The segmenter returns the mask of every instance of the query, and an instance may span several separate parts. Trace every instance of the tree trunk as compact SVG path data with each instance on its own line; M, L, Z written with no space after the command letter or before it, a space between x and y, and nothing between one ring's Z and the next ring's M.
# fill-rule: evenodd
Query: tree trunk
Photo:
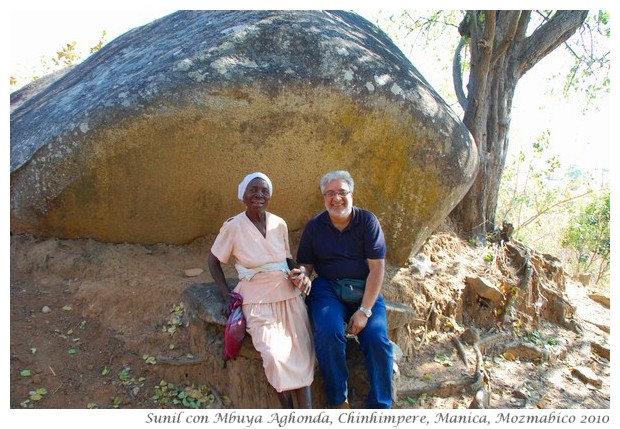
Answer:
M500 183L505 163L509 140L509 132L512 104L518 80L539 61L572 36L586 18L588 11L557 11L529 36L525 36L531 16L531 11L468 11L459 27L460 34L469 40L470 68L463 122L471 132L477 145L480 158L480 166L474 183L461 202L455 207L450 216L459 225L465 236L485 242L487 234L495 230L495 217ZM455 52L455 64L460 61L460 52ZM461 76L455 76L455 83L463 80ZM457 95L464 89L456 87ZM455 67L460 72L463 67Z

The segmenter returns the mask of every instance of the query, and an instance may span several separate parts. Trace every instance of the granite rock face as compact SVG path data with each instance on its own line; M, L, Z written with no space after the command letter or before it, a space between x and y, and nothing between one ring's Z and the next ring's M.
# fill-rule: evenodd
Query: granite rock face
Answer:
M245 208L235 195L238 184L247 173L260 170L271 177L275 190L269 209L286 220L291 231L300 230L309 218L324 208L318 184L323 174L334 169L348 169L356 181L354 204L374 211L382 222L388 245L388 258L397 264L406 261L470 188L478 163L478 154L469 131L387 36L376 27L355 13L338 11L180 11L125 33L72 69L11 95L11 231L63 238L91 237L100 241L183 244L205 234L217 233L224 220Z

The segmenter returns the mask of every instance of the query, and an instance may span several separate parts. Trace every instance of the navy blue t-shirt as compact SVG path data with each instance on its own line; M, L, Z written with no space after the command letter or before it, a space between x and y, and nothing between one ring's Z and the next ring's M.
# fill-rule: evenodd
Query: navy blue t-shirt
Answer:
M353 215L350 223L343 231L339 231L331 222L327 211L322 212L310 220L305 227L301 239L297 255L297 262L303 264L312 264L317 275L326 279L349 278L366 279L369 273L367 259L384 259L386 254L386 246L383 231L377 218L372 212L353 206L352 211Z

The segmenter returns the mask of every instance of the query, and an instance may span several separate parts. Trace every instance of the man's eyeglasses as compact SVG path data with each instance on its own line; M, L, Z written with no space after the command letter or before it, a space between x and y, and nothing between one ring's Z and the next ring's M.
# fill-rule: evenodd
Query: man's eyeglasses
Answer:
M323 194L324 197L329 198L333 198L337 195L344 198L345 197L352 192L349 190L341 190L339 191L328 191Z

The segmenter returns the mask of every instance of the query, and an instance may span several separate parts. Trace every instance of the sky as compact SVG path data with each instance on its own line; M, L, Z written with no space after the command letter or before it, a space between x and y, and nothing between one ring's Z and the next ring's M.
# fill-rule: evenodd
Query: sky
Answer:
M11 72L19 77L36 75L41 69L41 58L49 59L66 44L73 41L77 41L77 48L84 57L88 56L89 49L97 44L101 38L104 30L108 34L104 37L108 42L131 29L148 23L172 12L177 9L170 8L164 9L129 11L116 10L92 11L77 10L73 11L53 10L21 11L11 11L10 27L10 58Z

